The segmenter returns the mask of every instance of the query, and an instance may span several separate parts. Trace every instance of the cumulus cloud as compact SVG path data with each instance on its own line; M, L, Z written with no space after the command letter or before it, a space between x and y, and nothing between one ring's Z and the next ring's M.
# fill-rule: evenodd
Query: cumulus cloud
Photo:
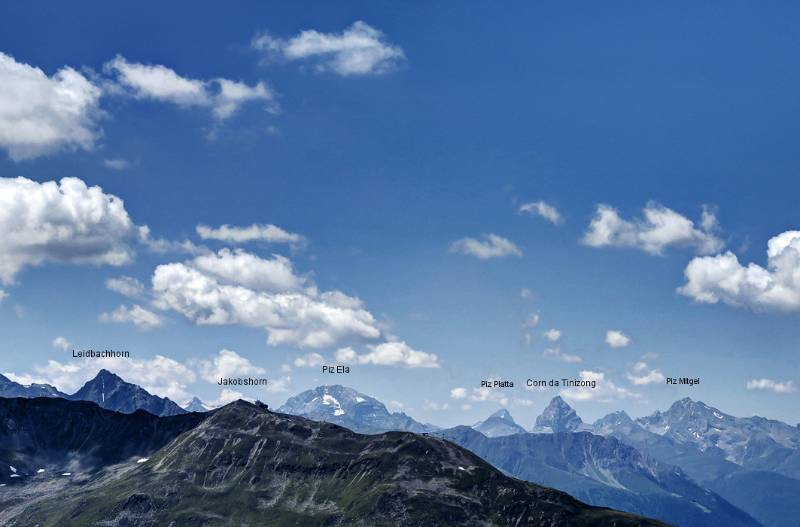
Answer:
M792 381L777 381L766 378L761 378L759 379L751 379L747 381L746 386L747 390L763 390L770 391L781 394L793 393L797 391Z
M316 367L322 365L324 362L324 358L321 354L314 352L295 358L293 362L295 367Z
M563 223L563 218L562 216L555 206L552 205L540 200L533 202L522 204L517 211L521 214L537 215L549 222L555 225Z
M262 258L241 250L231 251L227 249L223 249L215 254L211 253L196 257L191 264L197 269L224 281L235 282L243 286L257 291L288 292L300 290L304 284L305 280L294 273L293 264L288 258L276 254L270 259Z
M634 364L630 371L625 375L631 383L638 386L665 382L665 376L657 369L649 369L649 368L646 362L641 361Z
M224 378L245 377L255 375L262 375L266 373L266 370L251 363L249 359L243 357L234 351L222 348L214 358L201 360L198 363L199 372L203 379L212 383L217 383L220 378Z
M0 302L1 304L4 299L8 298L9 294L3 290L1 288L0 290Z
M438 355L413 349L403 341L392 341L368 346L371 351L361 354L349 347L336 350L336 361L359 364L368 364L388 366L398 366L410 368L439 368Z
M651 201L643 210L643 218L628 221L622 218L617 210L608 205L602 204L597 206L596 213L581 241L586 245L593 247L627 247L640 249L650 254L659 255L668 247L693 247L698 254L709 254L717 252L724 246L724 242L715 234L718 229L716 217L711 209L704 207L699 227L693 221L675 211Z
M545 349L543 353L543 357L557 360L568 363L579 363L583 361L581 357L576 355L567 353L562 351L559 346Z
M467 397L467 392L466 388L462 387L455 387L457 388L453 388L450 392L450 397L454 399L463 399Z
M216 254L181 263L158 265L152 276L153 291L158 307L175 311L200 325L227 325L234 324L262 328L267 332L269 345L285 344L313 348L328 347L347 339L377 339L382 333L373 315L364 308L360 300L338 291L319 292L313 285L301 290L294 289L302 280L290 274L288 262L278 259L266 260L242 251L233 252L223 250ZM244 267L244 262L258 270L262 274L251 273Z
M0 51L0 147L6 150L11 159L18 161L64 150L91 150L100 134L96 125L102 114L98 106L102 90L77 71L66 66L49 76L37 67L18 62L12 57Z
M50 181L41 183L20 177L16 178L0 178L0 279L0 283L10 284L23 267L49 262L101 264L117 266L129 263L135 255L130 243L140 235L140 230L132 222L120 198L106 193L98 186L88 187L81 179L64 177L60 182Z
M560 395L567 399L575 401L594 401L607 403L626 398L637 398L639 395L624 388L616 386L611 380L606 378L604 372L597 372L589 370L579 371L579 379L581 380L595 383L595 388L585 387L571 387L565 388L560 391Z
M728 251L721 255L694 258L685 269L686 284L677 290L680 294L690 297L696 302L714 304L721 301L729 305L759 311L773 310L790 311L800 311L800 231L786 231L770 239L767 248L767 264L766 268L754 263L743 266L732 252Z
M520 291L520 298L527 300L533 299L534 295L534 294L530 289L526 288L521 288Z
M175 104L184 107L192 106L209 108L216 119L224 120L236 113L243 104L253 101L260 101L272 104L274 109L274 94L262 81L253 86L223 78L212 79L208 81L183 77L168 67L161 65L134 63L127 61L123 56L118 56L104 65L104 70L115 78L116 85L110 87L110 91L140 99L146 99Z
M253 402L253 399L246 397L243 393L227 388L225 388L220 391L219 397L215 400L208 403L209 406L213 408L218 408L239 400Z
M522 252L516 244L509 240L500 236L493 234L484 234L481 240L467 237L457 240L450 245L450 252L461 253L461 254L474 256L480 259L484 259L499 258L509 256L522 256Z
M382 32L362 21L358 21L340 33L324 33L314 30L306 30L289 39L276 38L264 32L252 40L253 48L264 53L269 57L279 57L287 61L302 60L313 60L318 71L329 71L342 76L381 74L392 70L405 60L404 52L399 46L389 43Z
M451 390L451 396L455 399L462 399L465 397L454 397L453 391L459 390L456 395L463 395L473 402L491 402L500 404L502 406L508 406L510 400L502 391L493 389L486 387L477 387L470 390L468 394L464 388L456 388L455 390ZM494 381L496 378L490 378L490 381ZM463 392L459 391L464 390Z
M11 372L8 377L18 381L36 382L52 384L65 393L72 393L97 374L100 368L119 373L128 382L138 384L151 393L177 401L189 400L191 396L187 390L187 385L193 383L196 378L194 371L189 367L173 359L158 354L152 359L109 358L101 358L90 361L71 361L66 363L50 360L44 365L34 367L35 374L16 375Z
M119 276L121 277L110 278L105 281L106 288L130 298L138 298L142 297L145 291L145 286L141 282L134 278L126 276Z
M138 329L145 330L150 330L162 326L165 320L159 315L137 304L130 306L121 305L112 312L104 313L100 314L99 319L101 322L112 323L133 323Z
M621 331L617 330L608 330L605 337L605 341L607 345L613 348L621 348L629 346L631 341L630 337Z
M559 340L561 338L562 334L560 330L552 328L544 332L543 334L547 340L551 342L555 342Z
M71 347L71 343L63 336L57 336L51 343L54 348L59 349L63 351L67 351Z
M197 234L204 240L216 240L231 243L238 244L256 241L260 241L272 243L285 243L297 246L305 244L305 238L299 234L290 232L271 224L255 224L245 227L241 227L231 226L226 224L216 228L201 224L196 227Z

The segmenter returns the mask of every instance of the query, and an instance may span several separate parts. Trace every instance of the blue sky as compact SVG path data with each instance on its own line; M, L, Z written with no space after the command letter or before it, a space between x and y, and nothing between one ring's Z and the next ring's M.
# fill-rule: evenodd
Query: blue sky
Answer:
M505 404L525 427L558 390L523 390L525 378L602 376L602 390L567 394L587 420L620 408L641 416L687 395L738 415L756 414L798 422L800 241L796 186L800 75L795 6L790 3L709 2L705 3L504 3L240 3L224 10L206 1L187 7L143 2L129 7L41 2L0 8L0 75L0 175L7 183L0 191L30 212L48 187L56 213L0 213L0 263L2 372L71 388L93 372L52 341L63 336L71 348L130 349L134 361L117 372L163 395L219 400L220 388L205 379L220 371L269 377L279 391L242 393L274 403L322 382L348 384L425 420L447 425L476 421ZM223 301L212 324L176 278L193 273L252 297L235 309ZM282 310L282 338L249 301L273 304L287 295L343 317L330 325ZM258 241L201 239L196 226L273 226L302 237L303 242L276 242L262 227ZM334 364L336 352L349 347L353 374L328 378L295 360L316 352ZM78 219L73 205L91 193L123 199L123 211L91 208ZM139 280L142 290L132 299L107 288L107 280L123 276ZM495 393L474 391L486 377L515 380L517 388ZM667 387L657 376L701 376L700 387ZM522 205L542 202L558 212L558 220L522 212ZM610 329L630 337L627 345L613 348L605 340ZM64 177L79 179L72 197L56 184ZM158 267L173 272L156 292L153 280ZM58 72L69 66L80 79L69 84ZM50 231L40 246L21 240ZM347 300L324 300L330 291L342 291ZM768 263L767 243L775 237L775 254ZM554 342L543 334L552 328L562 333ZM598 220L599 204L614 212ZM255 270L247 282L238 265ZM224 97L225 81L239 90Z

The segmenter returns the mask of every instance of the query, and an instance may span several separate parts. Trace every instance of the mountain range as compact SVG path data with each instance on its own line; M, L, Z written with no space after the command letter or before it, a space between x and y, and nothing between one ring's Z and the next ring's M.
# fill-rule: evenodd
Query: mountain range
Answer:
M362 435L336 425L268 411L265 406L238 401L211 412L160 418L142 411L130 414L106 411L90 403L41 398L4 400L0 450L27 445L33 436L52 439L42 444L32 441L27 448L29 456L51 458L52 452L91 451L98 442L111 446L106 466L80 480L70 472L53 475L37 472L28 487L14 486L0 493L0 523L11 526L51 525L70 526L238 525L309 526L482 526L486 525L655 527L663 524L631 514L586 505L565 493L507 477L475 454L441 438L403 432ZM89 425L95 419L107 424L95 433ZM136 454L127 462L119 463L122 452ZM162 448L150 453L151 449L171 438ZM172 426L146 426L151 421ZM33 466L46 463L38 458Z
M589 503L642 514L680 525L763 525L769 527L796 527L800 505L794 497L800 494L800 430L795 426L759 417L737 418L703 403L686 398L675 402L669 409L636 419L621 411L608 414L591 424L583 422L574 409L559 396L552 399L528 432L503 408L471 427L461 426L446 430L417 421L402 412L390 412L382 402L342 385L320 386L291 397L277 412L335 424L363 434L382 434L392 431L434 434L469 449L505 473L535 483L561 489ZM215 411L195 397L184 410L168 399L157 397L105 370L74 394L69 396L48 385L23 386L0 376L0 394L88 400L108 409L129 413L143 410L154 415L177 415L192 412L203 419ZM35 462L17 457L7 463L19 472L0 466L0 485L14 483L31 470Z
M76 392L70 395L61 392L51 385L45 384L23 385L0 375L0 397L22 397L26 398L45 397L56 397L73 400L94 402L103 408L124 413L131 413L137 410L144 410L154 415L163 416L177 415L188 412L172 401L153 395L137 385L125 381L115 374L102 368L95 377L87 382Z

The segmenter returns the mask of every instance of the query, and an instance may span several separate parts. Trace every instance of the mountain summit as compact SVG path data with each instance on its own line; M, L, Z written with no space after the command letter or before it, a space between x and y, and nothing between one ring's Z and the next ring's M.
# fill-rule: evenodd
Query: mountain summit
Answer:
M541 415L537 417L533 431L535 433L559 433L581 431L589 428L582 421L573 408L563 400L560 396L556 396L550 402Z
M349 388L339 385L327 385L303 392L287 400L285 404L279 408L277 412L306 417L310 419L334 423L360 433L378 433L394 430L422 433L436 429L435 427L417 422L403 412L390 413L380 401Z
M472 428L477 431L488 437L498 437L511 435L526 432L524 428L517 424L509 412L505 409L501 409L488 417L487 419L476 424Z
M118 376L102 368L93 379L89 381L79 390L67 398L74 400L92 401L99 405L100 407L125 413L132 413L138 409L142 409L152 414L160 416L166 416L182 414L187 412L168 398L162 398L151 394L137 385L126 382Z

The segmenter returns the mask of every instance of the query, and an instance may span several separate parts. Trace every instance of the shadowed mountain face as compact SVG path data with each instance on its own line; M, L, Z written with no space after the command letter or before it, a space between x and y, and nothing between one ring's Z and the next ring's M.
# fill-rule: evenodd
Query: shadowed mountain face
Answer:
M525 429L516 423L510 413L507 410L503 409L489 416L486 420L479 422L472 428L488 437L498 437L522 433L526 433Z
M635 449L613 438L606 438L588 433L521 434L504 437L488 438L469 428L463 426L435 433L467 448L507 473L525 480L563 490L580 499L590 503L638 513L678 525L713 527L721 525L754 527L759 525L755 520L720 497L698 486L679 469L645 457Z
M13 381L0 374L0 397L12 398L15 397L67 397L67 395L59 391L53 386L46 384L39 384L23 385Z
M421 433L435 430L436 427L419 423L404 413L390 413L380 401L349 388L338 385L316 387L287 400L285 404L277 410L282 413L302 416L309 419L338 424L357 432L366 434L379 433L395 430Z
M154 415L161 416L179 415L187 412L168 398L162 398L151 394L137 385L125 382L122 378L104 369L99 372L95 378L87 382L79 391L67 397L74 400L92 401L104 408L125 413L131 413L139 409L144 410Z
M203 418L203 414L188 414L180 416L160 418L143 411L127 414L105 410L90 402L70 401L58 398L0 398L0 484L23 484L42 470L48 474L91 472L108 465L124 461L134 457L147 457L183 432L196 426Z
M334 425L268 412L265 408L239 401L212 413L207 419L160 450L146 462L110 481L72 489L29 506L8 525L104 526L109 525L145 526L166 525L263 525L266 517L272 526L483 526L487 525L566 526L645 526L661 524L624 513L586 506L564 493L509 478L470 452L438 438L398 432L364 436Z

